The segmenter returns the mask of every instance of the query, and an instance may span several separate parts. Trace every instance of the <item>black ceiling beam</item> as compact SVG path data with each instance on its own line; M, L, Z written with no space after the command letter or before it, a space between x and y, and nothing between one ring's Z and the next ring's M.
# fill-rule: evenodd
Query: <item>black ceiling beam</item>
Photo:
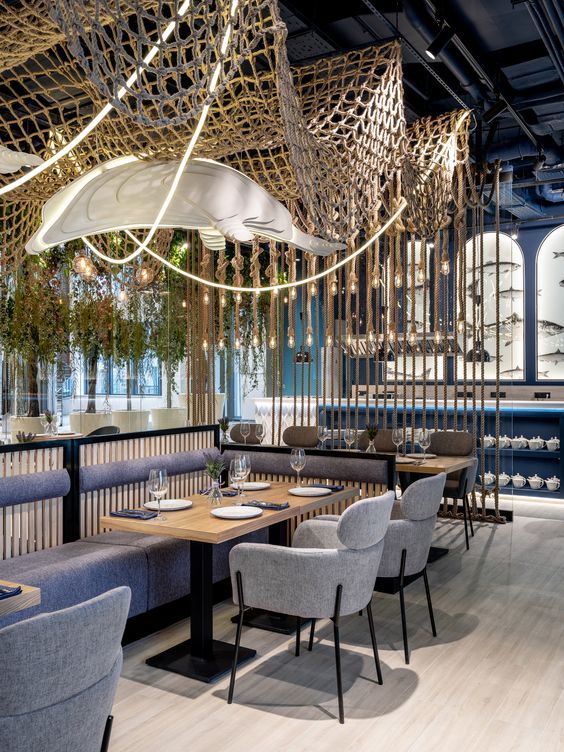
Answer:
M538 39L532 41L511 46L488 53L487 58L488 65L505 68L543 58L548 56L546 48L542 40Z

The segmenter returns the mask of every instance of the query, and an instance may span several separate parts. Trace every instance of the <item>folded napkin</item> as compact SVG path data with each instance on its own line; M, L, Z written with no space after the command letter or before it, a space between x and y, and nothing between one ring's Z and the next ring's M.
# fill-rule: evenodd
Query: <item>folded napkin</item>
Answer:
M5 585L0 585L0 600L5 599L19 594L23 591L20 585L18 585L13 587Z
M289 502L269 502L262 500L251 500L249 501L245 501L240 504L242 506L247 506L276 511L285 509L289 507Z
M344 486L342 485L334 484L336 485L318 483L315 483L311 484L307 484L311 487L316 488L320 488L329 489L333 492L336 492L344 490Z
M157 516L157 512L145 510L137 509L123 509L110 512L110 516L119 517L138 519L146 520L154 518Z

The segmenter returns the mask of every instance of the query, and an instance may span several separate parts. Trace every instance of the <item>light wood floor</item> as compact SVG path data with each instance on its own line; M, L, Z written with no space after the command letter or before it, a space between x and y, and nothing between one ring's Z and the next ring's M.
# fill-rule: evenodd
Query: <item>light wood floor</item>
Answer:
M398 597L374 595L373 605L384 675L384 686L376 685L366 617L348 616L342 623L344 685L346 723L342 727L337 723L331 624L321 623L314 652L294 659L292 639L257 630L244 630L242 643L257 649L259 658L240 670L233 706L226 705L227 678L214 685L205 685L146 666L143 659L185 638L190 625L186 621L128 647L114 711L115 718L111 752L265 752L335 750L411 752L479 750L483 752L553 752L564 749L564 519L545 519L526 516L507 526L478 525L469 553L463 549L462 524L440 521L436 535L438 543L451 546L451 553L429 569L439 637L432 639L421 581L408 588L408 618L413 656L409 667L403 663ZM228 619L235 611L228 603L216 607L217 637L233 640L235 629Z

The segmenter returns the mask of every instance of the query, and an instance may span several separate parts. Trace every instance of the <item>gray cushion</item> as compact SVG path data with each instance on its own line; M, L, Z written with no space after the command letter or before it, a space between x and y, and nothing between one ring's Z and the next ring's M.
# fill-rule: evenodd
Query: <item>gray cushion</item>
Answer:
M66 469L55 470L0 478L0 508L41 500L62 497L68 494L70 490L70 478Z
M245 443L244 437L241 435L240 423L233 425L230 431L230 436L232 440L236 443ZM256 434L256 430L257 424L249 423L250 431L249 435L247 438L246 443L250 445L256 445L261 443Z
M388 429L378 429L374 442L376 452L388 453L391 452L396 452L396 447L393 443L392 438L392 431ZM366 450L369 444L368 432L365 430L359 435L358 448L362 451Z
M219 457L219 452L214 446L203 450L176 453L123 461L95 465L80 468L80 492L84 493L107 488L147 481L151 469L158 467L167 470L168 475L176 475L204 470L206 456Z
M112 545L104 546L88 541L78 541L24 555L0 562L0 579L35 586L41 588L41 604L30 609L0 618L0 627L16 622L40 612L59 610L92 598L110 589L125 585L131 589L130 616L145 612L148 606L148 575L147 558L140 548Z
M392 490L382 496L363 499L353 504L344 511L337 524L337 536L342 545L350 549L359 550L372 546L384 536L390 517L385 517L377 507L380 503L389 506L390 510L396 495Z
M319 442L317 434L317 426L290 426L285 429L282 435L283 442L288 446L295 448L313 448L317 447Z
M440 473L436 475L425 477L411 484L405 491L402 496L401 505L402 512L405 519L414 520L422 520L436 516L443 493L446 479L445 473Z
M119 588L71 608L29 619L0 631L0 749L15 752L99 752L107 716L111 710L122 663L121 641L129 606L129 592L127 588Z
M473 439L470 433L463 431L436 431L431 433L431 441L429 451L438 455L457 456L466 456L473 453Z
M369 458L351 453L350 457L325 456L306 452L306 466L301 472L301 476L305 477L366 483L386 484L388 479L387 472L387 461ZM289 451L283 452L269 452L257 450L249 453L251 461L251 474L296 476L295 471L291 468ZM224 462L228 466L231 459L235 457L236 451L227 449L223 453Z

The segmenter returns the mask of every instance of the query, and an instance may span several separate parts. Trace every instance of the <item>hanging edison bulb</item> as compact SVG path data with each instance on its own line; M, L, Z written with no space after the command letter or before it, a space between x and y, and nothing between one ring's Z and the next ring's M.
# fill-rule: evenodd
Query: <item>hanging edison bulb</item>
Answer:
M242 301L242 294L239 292L238 291L235 295L235 301L240 304Z
M205 290L202 298L203 304L207 306L210 302L210 298L209 293L207 290Z
M444 255L441 260L441 273L445 276L449 274L450 270L450 261L447 255Z
M254 347L258 347L260 343L260 339L258 333L255 332L253 335L252 339L252 343Z
M290 296L291 300L295 300L297 296L297 291L295 287L292 287L290 291Z
M310 293L312 296L316 296L317 294L317 284L315 283L311 283L310 288Z
M273 350L274 349L275 349L277 345L277 341L275 336L273 335L271 336L270 337L268 343L269 348Z
M355 279L353 279L350 284L350 290L351 294L356 294L357 290L357 284Z
M332 280L332 281L330 285L330 291L333 296L336 296L338 293L338 284L336 280Z
M286 294L283 299L284 304L288 304L288 297Z
M437 329L434 333L434 340L436 345L438 345L441 343L442 335L441 331Z
M414 347L416 345L417 341L417 333L416 329L415 324L411 324L409 335L408 339L410 346Z
M459 317L457 321L456 327L459 334L463 334L465 329L465 321L463 317Z
M417 273L417 282L422 284L425 280L425 272L423 267L419 265Z
M394 343L396 334L394 326L390 326L388 332L388 339L390 343Z
M150 268L147 264L143 263L135 272L135 279L139 287L143 288L149 286L153 282L155 275L154 270Z
M397 268L394 278L394 283L396 288L401 288L403 281L403 277L401 268Z
M234 349L238 351L240 350L241 346L241 341L239 337L237 336L234 341Z
M209 347L208 340L206 339L205 338L202 342L202 348L204 352L207 352Z
M220 338L218 341L217 346L219 351L223 351L225 347L225 343L224 338Z
M128 298L127 292L124 287L123 284L118 293L118 300L123 303L127 302Z
M352 334L351 332L347 332L346 337L346 344L349 348L351 346L352 342Z
M288 336L287 343L289 348L292 349L295 347L295 334L293 328L289 328L288 331Z
M372 274L371 279L371 283L374 288L376 288L379 286L381 277L380 276L380 271L379 266L376 266L373 271Z
M222 308L225 308L227 303L227 301L225 293L222 293L220 299L220 304Z
M306 331L306 336L305 340L308 347L312 347L314 343L314 338L312 328L308 327Z
M182 301L182 308L185 309L187 308L187 303L185 299L183 300Z
M368 341L371 343L374 343L375 341L375 333L373 329L369 329L368 333L367 334Z
M325 338L327 347L332 347L333 345L333 335L329 333L328 333Z

